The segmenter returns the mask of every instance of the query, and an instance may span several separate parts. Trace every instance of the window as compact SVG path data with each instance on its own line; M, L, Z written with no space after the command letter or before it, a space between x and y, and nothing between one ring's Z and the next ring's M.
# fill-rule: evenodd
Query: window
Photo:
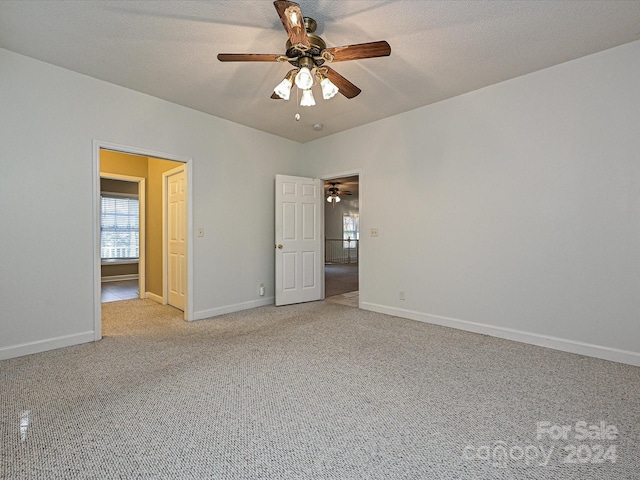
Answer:
M137 198L126 197L115 194L102 194L100 203L101 213L100 219L101 225L101 259L137 259L139 255L139 203Z
M351 249L356 248L357 244L354 240L359 240L359 215L346 215L346 213L343 217L343 248L347 249Z

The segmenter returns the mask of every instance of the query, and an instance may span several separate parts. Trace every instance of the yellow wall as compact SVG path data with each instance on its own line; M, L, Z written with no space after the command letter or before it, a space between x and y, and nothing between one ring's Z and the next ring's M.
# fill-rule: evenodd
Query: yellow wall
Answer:
M146 291L159 296L163 295L162 256L162 173L182 165L182 163L173 161L116 152L101 149L100 160L100 167L101 173L106 173L126 175L146 178L146 193L145 197L146 209L145 216L146 242L145 261Z
M115 263L113 264L105 264L101 266L101 276L103 279L107 277L125 275L138 275L138 263Z
M125 175L147 178L148 162L147 157L122 153L105 150L101 150L100 157L100 168L101 172Z

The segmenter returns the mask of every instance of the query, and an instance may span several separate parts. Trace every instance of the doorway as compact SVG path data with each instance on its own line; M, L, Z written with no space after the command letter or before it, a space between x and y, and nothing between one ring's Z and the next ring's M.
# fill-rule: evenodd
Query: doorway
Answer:
M139 289L139 297L150 299L163 304L168 304L165 288L167 277L163 255L167 255L164 249L166 233L166 209L164 206L163 173L177 167L184 167L184 213L181 219L184 223L183 232L184 294L183 315L185 320L193 319L192 283L193 261L190 254L193 250L193 239L187 233L192 230L192 194L191 159L174 154L159 152L94 140L93 142L94 172L93 201L94 223L94 340L102 339L101 275L100 208L100 175L125 175L138 177L146 179L145 203L145 234L140 243L146 240L144 251L145 267L138 270L144 281L144 288ZM107 155L118 157L111 164L108 171L100 171L108 166ZM156 228L156 232L149 231L150 226ZM138 162L133 162L131 158L139 158ZM149 218L153 214L157 219ZM118 169L119 164L123 169Z
M100 179L100 246L101 268L101 302L118 301L143 297L146 290L145 271L146 237L145 233L146 203L146 179L143 177L101 172Z
M324 205L325 263L324 267L325 275L325 300L331 302L355 307L359 307L360 221L360 190L359 173L350 175L336 176L324 179L325 200Z

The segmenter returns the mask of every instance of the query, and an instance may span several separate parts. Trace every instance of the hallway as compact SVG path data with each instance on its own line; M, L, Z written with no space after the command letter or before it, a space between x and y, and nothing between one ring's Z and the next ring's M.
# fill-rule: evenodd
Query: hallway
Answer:
M359 297L358 264L325 264L325 300L329 302L359 308Z

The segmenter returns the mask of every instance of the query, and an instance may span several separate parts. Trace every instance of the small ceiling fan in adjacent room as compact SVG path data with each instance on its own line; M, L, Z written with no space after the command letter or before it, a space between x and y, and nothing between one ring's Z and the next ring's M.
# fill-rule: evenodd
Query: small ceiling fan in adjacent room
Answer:
M288 100L294 84L302 93L300 106L311 106L316 104L311 88L320 83L323 97L326 101L339 93L349 99L356 97L362 90L327 65L332 63L378 57L389 56L391 52L390 45L385 41L380 41L327 48L323 39L314 34L317 24L313 18L303 17L299 4L290 1L276 0L274 5L289 38L286 44L285 54L245 54L221 53L216 57L223 62L287 62L294 67L275 88L271 98Z
M345 190L342 191L336 186L340 184L339 182L333 182L325 185L326 190L327 202L332 203L335 207L335 204L341 201L340 195L344 195L349 196L353 194L349 191Z

